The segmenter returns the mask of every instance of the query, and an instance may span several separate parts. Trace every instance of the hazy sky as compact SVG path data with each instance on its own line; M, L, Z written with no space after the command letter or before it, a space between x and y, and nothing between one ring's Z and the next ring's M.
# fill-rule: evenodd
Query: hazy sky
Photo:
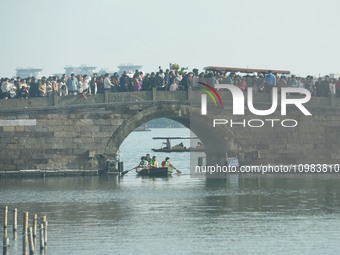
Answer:
M166 69L170 63L178 63L182 66L201 69L205 66L213 65L239 67L281 69L287 69L298 75L340 73L340 35L339 31L340 19L340 0L287 0L283 1L263 0L219 0L199 1L171 0L167 1L147 0L142 1L132 0L1 0L0 5L0 77L15 75L16 67L29 67L44 68L43 75L63 72L65 65L78 66L84 64L116 71L119 64L131 63L143 65L143 70L147 72L157 70L159 65Z

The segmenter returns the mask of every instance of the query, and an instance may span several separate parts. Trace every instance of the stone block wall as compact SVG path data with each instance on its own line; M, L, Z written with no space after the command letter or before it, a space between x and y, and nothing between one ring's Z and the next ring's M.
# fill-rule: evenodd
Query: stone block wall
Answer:
M31 125L27 126L23 123L19 125L11 126L4 126L0 127L0 170L7 170L38 169L99 169L98 157L104 150L110 137L127 116L123 113L116 113L110 109L83 109L66 109L59 111L30 111L25 114L1 114L0 117L3 121L7 119L11 120L19 117L23 119L36 120L36 125ZM96 157L88 156L95 151Z

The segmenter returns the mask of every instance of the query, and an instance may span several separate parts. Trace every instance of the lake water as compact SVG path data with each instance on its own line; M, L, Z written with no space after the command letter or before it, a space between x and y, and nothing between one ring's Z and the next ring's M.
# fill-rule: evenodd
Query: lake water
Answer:
M236 174L225 180L219 179L189 178L189 153L174 153L170 155L172 162L185 174L166 178L139 178L132 171L120 179L112 176L104 177L70 177L19 179L0 179L0 215L1 221L3 216L3 205L8 205L10 209L19 208L19 233L21 233L22 211L28 211L32 213L47 214L49 225L47 254L70 254L74 255L115 254L339 254L340 246L340 180L327 177L285 178L249 177L239 178ZM139 158L146 153L153 155L151 148L160 146L160 141L151 140L153 136L190 135L187 129L158 129L151 132L133 132L124 142L121 147L121 158L127 170L139 163ZM20 238L16 243L11 240L10 254L22 254ZM158 153L159 161L167 155ZM0 235L2 241L3 231L1 226Z

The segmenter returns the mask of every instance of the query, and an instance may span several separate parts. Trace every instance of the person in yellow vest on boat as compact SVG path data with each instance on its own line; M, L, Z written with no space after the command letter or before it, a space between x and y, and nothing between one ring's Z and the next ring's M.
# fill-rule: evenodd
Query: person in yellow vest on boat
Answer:
M152 168L159 168L158 159L157 161L156 156L153 156L150 162L151 169Z

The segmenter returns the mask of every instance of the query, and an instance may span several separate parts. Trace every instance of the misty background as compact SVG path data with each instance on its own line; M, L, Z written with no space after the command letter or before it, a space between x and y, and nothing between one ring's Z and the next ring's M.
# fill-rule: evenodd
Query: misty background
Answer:
M340 73L339 56L340 35L338 31L340 7L340 1L334 0L301 0L297 1L243 0L234 1L224 0L196 1L182 1L176 0L166 1L146 0L142 1L132 0L119 1L105 0L5 0L0 2L0 77L10 77L15 75L15 69L19 67L43 68L42 75L50 75L63 72L66 65L77 66L84 65L95 66L99 69L104 68L111 72L118 70L117 65L130 63L142 65L142 70L149 72L157 70L160 65L164 69L169 68L169 63L176 63L191 70L211 65L220 66L278 69L287 69L298 75L323 75L331 73Z

